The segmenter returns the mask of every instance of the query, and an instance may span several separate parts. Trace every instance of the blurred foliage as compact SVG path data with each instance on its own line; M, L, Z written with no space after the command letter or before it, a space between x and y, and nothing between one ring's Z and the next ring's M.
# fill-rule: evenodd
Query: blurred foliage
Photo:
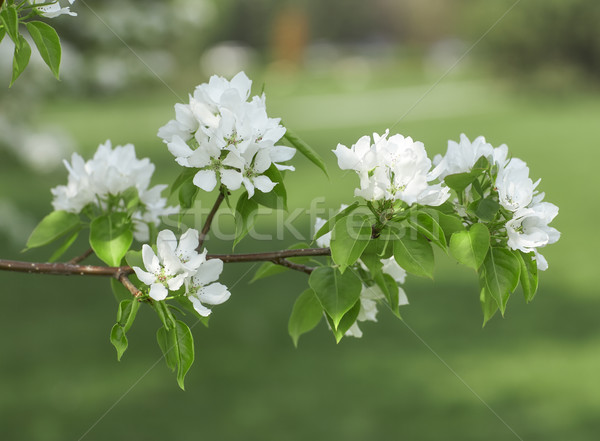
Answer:
M482 41L476 50L482 58L489 60L499 73L528 77L536 82L538 87L546 88L572 86L583 80L597 80L600 69L600 3L596 0L530 0L519 2ZM482 34L515 3L514 0L504 0L492 2L484 2L472 0L465 2L464 14L462 18L466 35L473 40ZM534 82L527 82L529 87Z

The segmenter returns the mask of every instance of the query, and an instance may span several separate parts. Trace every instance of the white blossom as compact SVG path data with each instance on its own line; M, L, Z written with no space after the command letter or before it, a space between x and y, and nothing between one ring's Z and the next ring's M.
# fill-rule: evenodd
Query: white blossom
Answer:
M333 152L337 155L339 167L344 170L355 170L359 176L361 186L355 190L355 195L370 201L383 200L401 200L410 205L417 203L436 206L442 204L449 196L449 189L440 184L430 185L429 182L434 179L429 176L431 164L422 143L413 141L411 137L405 137L399 134L394 135L388 138L388 130L383 135L373 134L373 144L368 136L361 137L350 149L340 143Z
M506 228L508 236L508 240L507 245L514 250L519 250L525 253L535 252L538 267L541 271L547 269L547 262L539 253L538 249L550 244L557 242L560 237L560 232L554 228L547 225L558 215L558 206L547 202L541 202L531 207L521 209L514 213L513 218L506 223Z
M508 149L506 145L502 145L496 148L487 142L483 136L479 136L472 143L465 134L461 134L459 143L449 140L446 154L442 157L441 155L436 155L433 162L435 167L430 174L430 179L443 179L448 175L469 172L480 157L486 157L490 162L499 166L503 167L506 160Z
M49 3L49 0L30 0L30 2L39 13L43 16L49 18L53 18L57 17L61 15L66 15L77 16L77 13L70 11L70 7L61 7L59 0L57 0L51 4L40 6L35 6L36 4L40 4ZM71 5L73 4L75 0L68 0Z
M498 191L500 204L505 208L513 212L517 211L528 206L532 203L535 189L539 183L539 179L535 184L529 177L529 169L524 161L517 158L512 158L505 167L500 169L496 181L496 187Z
M281 170L295 170L292 166L280 164L291 159L295 153L295 149L275 144L282 138L286 131L278 118L269 118L266 111L265 95L249 97L252 83L244 73L240 72L230 81L218 76L211 77L209 82L198 86L189 98L189 104L175 104L176 118L159 129L158 136L162 138L179 165L199 169L194 178L194 184L205 191L212 191L219 182L230 190L237 190L243 184L251 198L256 189L265 192L270 192L276 184L264 173L273 165Z
M167 207L167 200L160 196L166 185L160 185L149 188L151 178L155 168L148 158L138 159L133 145L117 146L113 149L110 140L99 146L92 159L86 162L79 154L73 153L71 163L64 161L65 166L69 172L67 185L63 185L50 189L54 197L52 203L55 210L63 210L74 213L79 213L89 204L106 209L108 195L117 196L134 187L137 191L140 202L140 209L132 214L132 218L135 223L135 234L137 240L144 241L148 239L148 223L160 226L160 217L178 212L178 207ZM115 210L125 210L125 206L116 206Z
M193 276L188 280L187 295L192 303L195 310L202 316L207 317L212 311L204 305L216 305L221 304L229 299L230 293L225 285L218 283L214 283L219 277L223 269L223 262L218 259L205 260L206 250L201 255L204 259Z

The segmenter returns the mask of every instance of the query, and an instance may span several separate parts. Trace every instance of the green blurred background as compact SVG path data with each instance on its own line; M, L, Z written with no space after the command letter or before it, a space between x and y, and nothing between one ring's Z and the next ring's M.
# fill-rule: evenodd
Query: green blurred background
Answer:
M525 160L549 200L561 208L554 225L563 233L561 240L543 252L550 264L534 303L526 305L519 291L510 300L505 318L496 317L482 330L476 276L440 253L434 282L410 276L405 287L411 305L403 308L404 323L381 310L378 323L363 324L363 339L345 339L337 346L323 323L294 348L287 334L287 320L295 298L306 287L306 276L295 272L248 284L257 265L227 265L223 275L233 298L216 308L209 328L195 326L196 360L182 393L163 361L154 336L159 323L150 310L142 309L129 337L130 347L120 364L107 338L117 310L107 279L1 274L0 434L7 440L123 439L298 440L312 439L505 440L591 440L600 434L600 300L597 280L598 220L597 170L600 109L600 4L595 0L509 1L445 0L227 1L111 1L73 5L79 16L54 19L66 47L60 83L35 62L12 89L0 89L0 246L2 258L45 260L51 251L19 252L33 226L51 209L49 189L67 180L59 160L75 150L89 156L108 137L116 144L134 142L139 156L148 156L158 165L153 183L172 182L179 170L155 132L174 115L173 106L213 73L230 76L244 69L253 80L255 94L265 85L269 115L279 117L324 156L330 169L330 181L301 156L292 160L298 169L287 176L290 211L308 208L315 197L324 197L327 208L351 201L356 177L338 170L331 150L340 142L349 146L362 135L391 129L424 142L430 155L445 152L447 140L484 135L494 146L507 142L512 154ZM243 240L235 251L278 249L298 241L289 234L273 241ZM0 44L0 83L8 84L10 44ZM262 216L256 230L265 234L275 229L277 215ZM292 223L306 237L312 231L307 211ZM213 239L206 242L210 252L228 252L231 246ZM202 195L198 207L210 205L215 195Z

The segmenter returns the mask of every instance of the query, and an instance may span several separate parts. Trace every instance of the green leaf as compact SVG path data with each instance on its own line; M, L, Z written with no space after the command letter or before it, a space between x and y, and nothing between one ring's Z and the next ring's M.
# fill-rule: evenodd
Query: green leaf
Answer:
M258 269L252 279L249 283L252 283L260 279L285 272L291 268L280 265L275 264L271 262L264 262ZM307 257L293 257L286 259L292 262L302 264L308 262L310 259ZM291 246L286 249L301 249L308 248L308 244L304 243L299 243Z
M483 262L488 252L490 245L490 234L488 229L484 224L476 223L467 231L460 231L453 234L450 241L450 253L461 263L477 271Z
M369 243L372 234L371 221L366 215L353 216L349 215L341 219L335 224L332 235L330 245L332 258L335 263L339 265L342 274L347 267L355 263L359 258Z
M194 346L193 337L189 328L184 322L177 320L175 328L176 339L175 339L177 350L176 352L177 356L177 380L179 387L183 390L185 390L184 385L184 378L192 365L194 360Z
M432 247L425 237L419 234L414 230L406 228L404 234L393 233L396 234L394 242L394 257L397 263L408 272L420 276L433 278L434 262L434 256Z
M143 269L145 268L145 266L143 262L142 251L140 250L138 251L130 250L126 253L125 257L127 264L132 267L135 266L139 267Z
M496 301L485 287L482 287L480 294L480 301L484 318L483 322L483 326L494 316L498 309L498 305Z
M427 212L417 212L411 214L407 220L409 224L421 234L444 250L447 249L446 239L442 228L438 222Z
M122 260L132 243L133 239L133 235L131 229L131 223L126 213L111 213L100 216L92 221L90 225L90 235L89 237L90 245L98 257L109 266L119 266Z
M117 318L117 322L124 330L124 332L128 332L132 325L139 309L140 303L135 299L127 299L120 302L118 309Z
M373 280L382 292L393 314L400 318L399 309L399 289L395 280L388 274L383 273L382 269L383 265L381 261L381 257L375 252L376 247L370 245L361 257L361 260L368 269Z
M309 278L309 285L313 289L323 308L333 320L333 329L337 328L344 314L351 309L359 298L362 286L360 279L351 271L346 272L342 274L336 268L330 267L319 267L312 272Z
M533 253L523 253L519 251L514 253L518 259L521 267L520 280L526 302L532 301L537 291L538 285L538 270L536 261Z
M192 168L184 168L184 169L175 180L170 189L170 195L174 194L174 192L180 188L184 183L193 181L194 176L198 171L198 169Z
M294 305L288 324L288 332L297 348L298 342L300 336L316 327L323 316L323 309L313 289L306 289L297 299Z
M313 239L314 240L319 238L333 229L336 223L341 219L347 216L359 206L359 202L355 202L342 210L334 216L327 220L325 224L318 230Z
M521 266L519 260L512 251L504 248L490 248L490 249L480 269L480 274L481 284L489 294L496 302L503 316L505 309L510 294L516 289L519 282Z
M248 199L248 194L245 190L239 197L236 206L236 229L235 238L233 246L235 247L248 233L253 227L258 209L258 203L252 199Z
M314 164L322 170L328 178L327 168L321 157L307 144L302 140L294 133L287 128L284 137L285 139L302 154Z
M65 241L61 245L58 249L54 251L54 252L49 259L49 262L54 262L57 260L67 251L77 238L81 230L79 228L69 235Z
M193 207L196 197L200 188L194 185L193 180L187 180L182 183L179 190L179 202L182 209L189 209Z
M458 192L464 191L466 187L475 181L489 166L489 161L483 156L478 159L478 160L473 167L470 172L453 174L449 175L444 178L444 181L449 187Z
M446 243L449 243L451 238L452 234L459 231L464 231L465 227L462 220L459 216L446 214L434 209L428 209L427 212L435 219L442 229L444 233L446 239Z
M174 329L176 324L175 319L168 307L165 301L153 301L152 305L164 327L168 330Z
M177 368L177 363L178 357L176 353L176 347L175 343L176 333L174 328L170 328L168 331L165 327L160 327L157 332L157 341L160 348L165 358L165 361L168 367L173 371Z
M17 9L13 6L8 6L8 5L3 8L0 5L0 21L3 26L5 31L16 45L18 46L20 43L18 28L19 23Z
M61 47L59 37L55 30L47 24L40 21L32 21L25 24L42 58L58 80L59 76L59 70L61 58Z
M117 352L117 356L119 361L126 350L128 346L128 340L125 333L124 329L117 323L112 327L110 335L110 340L112 344L115 348Z
M2 25L0 20L0 42L1 42L6 34L6 30L4 26Z
M15 46L13 61L12 78L9 87L13 85L16 80L25 69L28 65L31 54L31 50L30 46L23 36L19 35L18 37L20 44Z
M271 179L276 184L272 191L265 193L259 190L256 190L252 198L254 200L259 204L272 209L282 209L287 211L287 193L283 182L283 178L279 170L273 164L265 171L264 175Z
M339 343L344 336L344 335L348 330L356 321L360 311L361 303L359 299L345 315L342 318L337 327L334 326L334 322L330 316L326 315L327 320L334 335L337 344Z
M485 222L491 222L495 217L500 208L500 204L495 200L491 198L483 198L469 204L468 211L476 216L481 220Z
M26 245L26 249L34 248L46 245L54 241L80 227L80 220L77 214L71 213L60 210L59 211L55 211L46 216L36 227L29 237Z

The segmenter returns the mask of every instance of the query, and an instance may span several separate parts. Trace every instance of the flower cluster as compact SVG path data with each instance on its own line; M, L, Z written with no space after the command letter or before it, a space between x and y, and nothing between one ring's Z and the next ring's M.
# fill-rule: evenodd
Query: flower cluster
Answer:
M109 140L99 146L92 159L86 162L79 154L73 153L71 163L64 161L65 165L69 173L67 186L63 185L50 189L54 197L52 204L54 209L79 214L90 204L103 210L125 211L127 207L125 201L118 198L131 188L136 189L139 201L132 217L135 224L135 237L140 241L148 240L148 225L160 226L160 216L169 215L178 212L178 207L166 207L167 200L161 197L161 192L168 186L159 185L149 188L151 178L154 172L155 167L148 158L138 159L133 145L117 146L113 149Z
M362 137L350 149L340 143L334 151L338 159L338 165L343 170L354 170L360 177L360 188L355 189L355 196L359 196L369 201L402 201L410 206L416 203L423 205L439 206L449 198L449 189L441 184L429 184L435 177L430 176L431 161L427 156L423 143L413 141L411 137L404 137L398 133L388 138L389 130L382 135L373 134L373 145L369 136Z
M481 197L496 199L500 207L498 217L502 219L499 233L504 233L507 237L507 244L510 249L528 253L534 252L538 269L546 270L548 266L546 259L539 253L538 249L558 241L560 233L548 224L558 215L558 207L551 203L543 201L545 195L536 190L540 180L534 182L529 176L529 169L523 160L516 158L508 158L508 149L506 145L494 148L481 135L472 142L462 133L459 144L449 140L447 152L443 157L439 155L434 158L435 167L431 174L438 178L443 179L450 175L471 172L479 158L485 158L489 164L491 172L487 178L493 181L488 190L481 186ZM465 189L464 198L460 204L455 200L457 211L467 218L465 207L473 202L477 192L471 191L471 185Z
M238 190L243 183L249 197L253 196L255 189L265 192L270 192L276 184L265 173L273 164L280 170L295 170L292 166L281 165L295 155L295 149L275 144L284 136L286 129L280 125L280 118L269 118L266 111L265 94L249 99L252 82L242 71L230 81L218 76L212 76L208 82L197 86L193 94L189 96L189 104L179 103L175 105L176 118L159 129L158 133L181 166L199 169L193 180L194 184L205 191L212 191L219 182L230 190Z
M54 2L46 0L30 0L30 2L39 13L43 16L49 18L54 18L65 14L73 16L77 16L77 13L71 11L69 6L65 7L61 7L59 0L55 0ZM68 0L69 4L73 4L76 0ZM40 6L34 6L36 5L42 5Z
M362 337L362 332L358 326L358 322L367 321L377 322L376 316L378 312L377 303L385 299L385 295L377 285L368 285L363 282L360 297L361 305L357 319L346 332L344 336L350 336L358 338ZM406 272L401 266L396 263L394 256L386 259L381 259L382 267L382 272L389 275L399 285L404 283L406 278ZM330 246L332 232L329 232L316 239L317 246L326 248ZM402 287L399 286L399 306L408 305L408 299ZM324 218L316 217L314 227L316 232L327 222ZM364 270L368 272L368 268L359 260L358 265ZM343 210L348 206L342 204L339 211Z
M229 299L230 294L226 286L219 283L214 283L219 277L223 269L223 262L218 259L206 260L206 249L200 254L197 250L199 243L199 235L197 230L189 229L183 234L178 242L173 232L169 230L164 230L159 233L157 239L157 254L149 245L144 244L142 248L142 256L146 271L134 265L133 269L140 281L150 287L148 294L153 300L160 301L167 299L169 291L176 292L183 287L187 297L192 303L195 310L202 316L207 317L212 311L204 305L219 305Z

